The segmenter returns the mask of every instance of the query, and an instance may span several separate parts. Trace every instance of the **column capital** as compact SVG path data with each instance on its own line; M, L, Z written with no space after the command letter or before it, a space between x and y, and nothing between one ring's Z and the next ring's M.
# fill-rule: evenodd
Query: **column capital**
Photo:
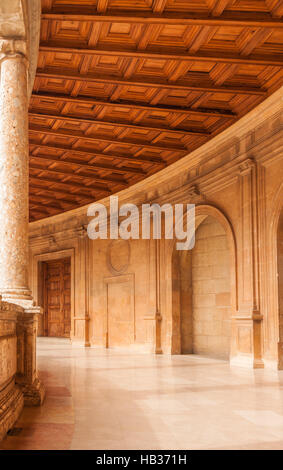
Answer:
M27 45L25 40L23 39L4 38L0 38L0 63L4 60L10 58L20 57L26 59L27 59Z

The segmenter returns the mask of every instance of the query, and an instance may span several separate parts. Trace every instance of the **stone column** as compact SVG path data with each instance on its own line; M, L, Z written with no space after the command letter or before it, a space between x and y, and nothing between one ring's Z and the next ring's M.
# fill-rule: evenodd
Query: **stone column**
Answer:
M23 306L30 306L32 302L31 292L28 287L28 154L29 150L28 143L28 115L27 80L28 70L23 41L2 40L0 102L0 232L0 290L3 300L18 303Z
M37 405L42 403L44 396L44 389L37 377L36 364L36 316L40 311L40 307L35 307L28 285L29 244L28 233L29 216L28 209L29 188L28 184L29 176L28 114L28 66L25 41L10 39L0 39L0 203L0 292L2 300L16 305L20 307L17 320L17 352L18 360L16 381L22 389L26 405Z

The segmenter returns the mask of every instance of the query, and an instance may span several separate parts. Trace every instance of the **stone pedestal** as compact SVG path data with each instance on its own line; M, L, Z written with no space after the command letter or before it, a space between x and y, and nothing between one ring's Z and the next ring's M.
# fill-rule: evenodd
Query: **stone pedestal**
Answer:
M24 404L23 395L19 387L11 384L0 392L0 441L4 438L6 434L13 426L19 417L22 411Z
M265 367L262 360L261 347L261 329L262 317L255 312L251 315L238 315L232 318L232 337L231 352L230 365L252 368L256 369Z
M23 408L24 401L23 394L19 386L16 385L15 378L17 374L17 322L18 314L21 310L21 308L10 303L2 302L0 297L0 441L14 424L18 418Z
M16 382L20 387L24 396L24 404L27 406L37 406L42 404L44 399L45 393L44 386L37 377L36 360L36 351L37 321L36 317L40 308L36 307L31 307L28 309L24 309L20 315L18 315L17 330L17 371Z

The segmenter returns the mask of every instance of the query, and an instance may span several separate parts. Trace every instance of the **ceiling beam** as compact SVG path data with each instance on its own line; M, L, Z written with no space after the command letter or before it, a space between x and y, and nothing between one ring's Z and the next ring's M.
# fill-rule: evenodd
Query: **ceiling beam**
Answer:
M84 198L88 197L85 194L81 193L70 193L70 191L64 191L60 189L53 188L41 186L41 185L34 183L30 181L29 186L30 188L49 193L51 193L53 197L55 193L57 193L64 196L68 196L80 198ZM68 201L73 204L77 204L79 203L76 200L72 201ZM36 180L36 176L31 177L30 175L30 178ZM91 202L94 198L90 198Z
M52 145L30 142L30 145L34 145L37 147L53 150L62 150L66 152L71 152L72 154L84 157L99 158L111 159L111 160L115 159L119 159L126 162L133 163L144 163L158 165L163 167L166 166L166 162L162 158L156 157L142 157L128 156L112 154L107 154L96 152L93 150L88 152L86 151L75 149L69 147L56 145Z
M35 200L35 198L40 198L45 200L49 200L51 202L55 202L60 204L63 205L63 204L68 205L73 207L77 203L75 202L68 201L64 199L60 199L44 194L39 194L33 190L33 186L30 186L29 198Z
M30 201L29 206L30 204L30 211L34 211L35 207L36 209L36 211L39 212L41 211L43 214L44 209L45 209L49 212L46 212L46 213L48 217L54 215L58 214L56 213L61 213L67 210L65 209L63 209L54 205L54 204L49 205L41 204L40 202ZM37 210L38 207L40 210Z
M39 112L35 112L32 108L29 113L29 116L43 118L59 120L74 122L81 122L91 124L95 124L104 126L115 127L122 127L128 129L128 128L138 130L138 129L150 131L155 131L160 133L167 132L176 136L185 137L185 135L200 135L209 136L210 132L203 130L191 130L179 129L177 130L166 127L162 128L154 126L145 126L137 124L135 125L122 123L118 121L112 122L86 118L61 114L59 115L52 115Z
M213 0L209 2L211 4L210 11L211 15L216 17L221 16L225 9L230 3L231 5L231 0Z
M97 12L100 13L105 13L107 10L109 2L109 0L97 0Z
M273 17L277 17L280 18L283 14L283 0L265 0L265 2L270 10Z
M282 56L275 56L269 55L268 57L262 56L258 56L244 57L239 54L231 54L224 52L220 52L207 54L201 53L195 54L191 54L187 52L181 53L170 53L162 52L162 49L156 52L150 51L135 50L131 51L118 49L112 45L111 50L95 48L96 49L86 48L76 48L76 44L72 45L68 44L68 47L64 47L60 46L56 43L49 42L48 44L41 43L39 51L43 53L65 53L79 54L84 56L88 55L99 56L116 56L129 58L146 59L168 60L179 61L186 61L190 62L194 61L209 62L217 62L232 63L242 65L248 64L251 65L266 65L283 66Z
M94 185L89 186L89 185L68 181L67 182L63 182L55 178L43 176L45 177L43 177L35 175L30 172L30 177L33 178L37 179L39 181L45 181L51 183L63 185L67 187L67 186L71 189L77 188L81 190L87 190L91 192L99 191L108 195L112 194L112 191L108 188L104 188L100 186ZM65 174L64 173L65 177L70 176ZM88 197L87 195L84 197Z
M48 172L60 175L67 177L71 176L82 180L87 180L101 182L105 182L119 185L123 187L128 187L129 185L128 181L106 177L100 177L95 175L91 176L92 175L85 176L78 173L75 173L71 171L64 170L60 170L53 168L43 168L39 165L34 164L30 163L29 167L32 169L39 170L44 172Z
M52 199L52 198L41 196L42 199L48 200L48 202L46 204L42 201L41 201L37 199L41 197L39 196L35 197L37 196L33 193L30 193L29 195L29 199L30 203L35 204L42 205L43 207L52 208L59 210L70 210L72 206L72 208L74 208L74 204L70 204L69 202L69 208L64 207L64 203L62 202L60 205L60 201L55 199L54 197L52 201ZM57 204L54 204L53 200L54 201L57 201Z
M42 127L30 127L28 131L38 133L49 135L65 136L69 138L74 138L91 142L107 143L109 145L113 145L113 144L121 146L132 147L137 147L145 149L150 149L150 150L154 149L164 151L171 151L181 153L183 155L189 151L185 148L179 148L168 146L169 147L162 146L158 146L154 144L150 144L135 142L127 142L119 140L102 138L96 138L89 136L81 135L78 133L55 130L57 131Z
M33 202L33 207L29 207L30 214L31 213L35 213L40 215L44 217L49 217L50 215L49 211L46 209L47 210L38 209L38 205L34 203ZM34 218L35 220L35 217Z
M42 20L69 21L82 21L109 23L132 23L155 24L184 25L197 25L220 26L226 26L255 27L262 26L268 28L283 28L283 23L280 19L274 18L268 13L250 12L227 12L219 17L213 17L198 13L187 14L184 12L157 15L144 11L135 10L134 12L124 12L118 11L114 13L112 12L106 15L99 15L75 13L43 12L41 16Z
M58 71L46 71L38 70L35 77L51 79L50 78L69 80L75 80L89 82L109 84L118 85L139 87L162 88L160 89L182 90L186 92L195 91L213 93L247 94L265 96L267 92L259 88L253 88L244 86L240 87L207 86L201 85L188 85L172 84L155 81L148 82L141 79L138 80L122 79L103 77L96 77L89 75L82 75L78 73L73 74L65 73Z
M79 203L75 201L71 201L63 198L57 199L59 198L54 197L54 193L53 191L39 186L40 185L29 184L30 191L30 195L34 196L32 197L37 197L47 199L54 202L57 202L68 205L73 206L78 204ZM53 196L47 195L46 196L46 192L52 192ZM44 192L44 194L37 193L40 192Z
M33 207L39 207L43 213L49 214L49 210L51 210L52 212L53 209L60 210L60 207L53 208L48 206L44 204L40 204L40 202L29 202L29 206L30 210L33 210Z
M110 166L108 167L103 165L95 164L91 164L72 159L64 160L56 158L51 156L37 155L30 154L30 158L49 161L67 165L72 166L74 165L80 168L84 168L92 170L105 170L124 174L126 173L130 173L141 176L145 176L148 174L140 168L135 169L129 168L130 169L123 168L121 169L114 166Z
M164 10L166 6L167 0L153 0L152 9L154 13L163 13Z
M96 197L87 195L82 192L78 192L74 193L70 192L70 190L75 189L80 189L81 191L85 191L89 190L88 192L94 193L96 191L100 191L108 195L112 194L112 191L108 189L102 189L99 187L95 189L90 188L87 186L83 186L79 184L75 183L62 182L55 179L51 177L41 177L34 175L31 172L29 176L30 180L41 181L49 185L49 188L42 188L47 191L53 191L54 193L63 194L67 195L82 198L91 201L93 201ZM50 187L50 184L59 184L66 188L66 192L61 189Z
M216 117L223 117L229 119L237 119L237 115L232 112L227 110L207 109L203 108L199 109L193 109L186 107L177 107L160 105L150 106L145 105L133 104L133 102L112 102L103 100L81 97L73 97L64 95L45 93L42 92L38 93L33 93L31 98L38 98L44 100L49 100L55 102L61 101L66 103L85 104L89 104L95 106L117 107L134 109L134 110L138 109L144 111L159 111L173 113L180 113L186 115L200 115Z

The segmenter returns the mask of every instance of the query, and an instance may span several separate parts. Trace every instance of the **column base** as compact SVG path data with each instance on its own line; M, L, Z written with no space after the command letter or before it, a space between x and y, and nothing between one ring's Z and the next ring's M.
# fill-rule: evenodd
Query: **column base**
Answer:
M19 386L22 392L24 401L24 405L29 407L36 406L41 406L43 403L45 396L45 388L42 382L37 378L36 378L34 382L31 384L19 384Z
M1 289L1 296L3 301L15 304L20 306L25 309L34 306L34 302L30 290L22 288L23 289Z
M23 395L19 387L13 384L11 389L0 393L0 441L4 438L8 431L13 427L15 423L18 419L23 409L24 403Z
M233 367L242 367L251 369L255 369L264 368L264 364L263 360L254 358L252 356L246 355L239 355L232 357L230 360L230 366Z

